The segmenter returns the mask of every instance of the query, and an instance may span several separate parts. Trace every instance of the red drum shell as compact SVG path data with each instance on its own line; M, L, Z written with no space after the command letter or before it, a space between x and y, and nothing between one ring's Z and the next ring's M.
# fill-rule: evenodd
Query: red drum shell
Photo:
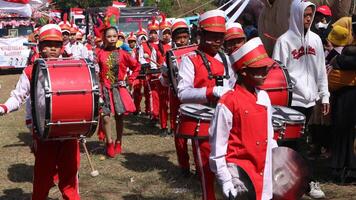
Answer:
M274 139L283 140L292 140L297 139L301 137L304 131L305 117L303 114L293 109L281 106L273 106L274 110L272 115L272 119L276 122L274 126Z
M291 80L289 76L289 74L286 68L281 63L277 62L271 67L271 68L268 73L266 79L264 83L260 88L266 91L268 94L270 98L271 102L272 105L289 106L291 105L292 95Z
M208 139L209 137L209 131L210 121L201 120L200 123L199 131L196 133L196 129L198 124L198 120L194 118L182 115L180 115L179 118L179 124L177 128L177 134L175 134L179 137L197 139Z
M93 88L97 88L97 83L94 70L90 69L87 62L83 59L79 60L49 60L45 61L46 68L34 70L35 73L41 70L44 76L33 75L34 82L41 81L48 82L51 93L50 97L46 97L45 110L46 115L45 124L47 124L44 129L36 131L42 139L46 139L77 138L81 135L88 136L95 131L98 114L98 107L97 103L98 95L93 92ZM37 114L36 107L35 105L34 118ZM36 129L41 129L38 125ZM45 94L48 95L48 90Z
M213 116L215 110L213 108L199 104L181 104L179 110L178 123L176 133L177 136L180 137L196 139L208 139L209 135L209 130L210 122Z

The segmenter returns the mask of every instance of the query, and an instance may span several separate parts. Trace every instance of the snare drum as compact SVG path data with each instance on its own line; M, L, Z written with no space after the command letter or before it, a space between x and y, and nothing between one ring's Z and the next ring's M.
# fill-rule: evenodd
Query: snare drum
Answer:
M301 136L304 132L305 116L301 113L295 110L286 107L278 106L273 106L272 112L273 111L272 117L274 132L274 139L278 140L282 140L295 139L302 137Z
M289 106L291 105L292 97L292 83L287 70L285 66L281 63L276 61L276 62L270 69L267 75L266 79L264 83L260 88L266 91L270 98L272 106L273 105L285 106Z
M166 52L166 61L168 69L168 74L169 84L175 94L177 94L178 88L177 90L178 83L177 79L178 75L178 69L179 65L181 62L182 56L197 49L199 47L196 45L189 45L191 46L186 46L172 49Z
M210 107L199 104L181 104L179 109L179 113L177 119L177 125L176 134L178 137L198 139L208 139L209 135L208 130L209 130L210 122L213 116L215 109Z
M32 74L31 95L31 101L34 129L40 138L44 140L67 139L77 138L81 135L89 137L95 132L98 120L98 112L99 86L96 78L94 65L90 61L82 59L78 60L60 59L49 59L51 60L38 59L35 62Z

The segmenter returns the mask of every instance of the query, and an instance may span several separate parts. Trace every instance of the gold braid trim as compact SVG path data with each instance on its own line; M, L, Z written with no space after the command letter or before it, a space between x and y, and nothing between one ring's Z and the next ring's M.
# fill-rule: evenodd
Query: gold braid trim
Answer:
M268 57L267 53L263 53L265 54L262 54L250 60L243 62L243 66L247 66L251 64L252 63L262 60L264 58Z

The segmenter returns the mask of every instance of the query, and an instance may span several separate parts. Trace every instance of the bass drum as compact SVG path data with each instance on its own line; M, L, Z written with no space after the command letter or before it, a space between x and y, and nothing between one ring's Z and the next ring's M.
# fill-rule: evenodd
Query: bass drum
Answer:
M37 135L43 140L58 140L78 138L81 136L89 137L95 132L98 121L99 86L96 78L94 65L90 61L82 59L78 60L60 59L51 59L47 60L39 59L34 62L34 68L32 73L31 96L31 101L34 129Z
M277 61L276 62L270 69L267 75L266 79L264 83L260 88L266 91L268 94L270 98L271 102L272 105L276 105L289 107L291 105L292 97L292 91L293 85L290 78L289 74L285 66L281 63Z
M178 79L177 81L179 65L181 62L182 56L193 51L197 49L199 47L196 45L189 45L191 46L186 46L172 49L166 52L166 61L168 69L168 76L169 84L173 91L176 96L178 92L177 85L178 87Z

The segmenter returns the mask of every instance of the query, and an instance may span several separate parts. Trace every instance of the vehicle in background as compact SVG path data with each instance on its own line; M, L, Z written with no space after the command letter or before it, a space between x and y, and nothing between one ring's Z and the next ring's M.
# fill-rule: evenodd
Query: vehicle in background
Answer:
M131 32L132 32L136 33L139 28L139 24L141 24L143 29L147 29L148 22L151 20L152 16L158 16L159 14L159 10L155 7L128 7L124 8L120 8L120 15L118 23L118 29L122 31L127 35ZM94 8L88 8L86 11L89 18L89 23L96 23L96 18L100 17L103 21L104 14L106 9L105 7L98 7ZM89 32L91 32L90 29Z
M0 66L0 70L6 69L17 68L21 69L27 66L27 61L30 54L30 48L23 45L28 43L28 37L33 31L33 27L31 23L31 19L28 17L24 17L18 14L14 13L1 13L1 7L0 10Z

